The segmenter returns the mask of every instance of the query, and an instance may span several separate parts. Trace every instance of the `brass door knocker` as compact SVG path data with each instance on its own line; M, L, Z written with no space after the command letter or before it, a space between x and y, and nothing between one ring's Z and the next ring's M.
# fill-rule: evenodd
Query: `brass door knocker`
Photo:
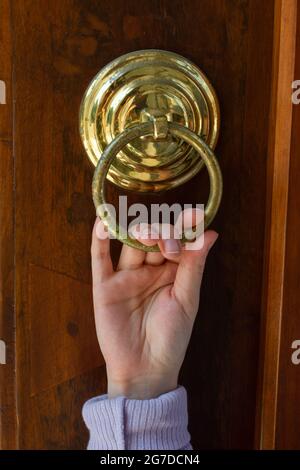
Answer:
M119 228L106 204L104 183L106 178L119 187L136 191L145 192L161 191L177 187L190 179L205 165L209 173L210 185L210 195L205 208L204 223L206 229L215 216L219 207L222 195L222 173L213 151L217 142L220 124L220 115L218 102L214 89L204 74L192 62L174 53L158 50L142 50L123 55L110 63L97 74L88 87L82 101L80 111L80 133L87 155L96 168L93 179L92 192L96 211L112 234L118 238ZM146 246L128 235L120 241L143 251L159 251L158 246ZM187 242L183 236L182 243Z

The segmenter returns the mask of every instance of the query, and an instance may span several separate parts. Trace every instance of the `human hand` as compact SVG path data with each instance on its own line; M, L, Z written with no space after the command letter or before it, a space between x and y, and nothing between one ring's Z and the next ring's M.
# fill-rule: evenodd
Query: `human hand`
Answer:
M198 309L200 287L207 254L219 235L211 230L205 232L203 247L199 240L194 241L194 250L187 250L175 239L158 241L161 252L148 253L123 245L117 270L113 270L110 254L110 240L105 234L104 224L98 217L94 225L91 250L92 260L94 312L98 341L106 363L108 384L108 395L112 397L121 395L130 398L142 399L153 398L176 388L179 371L185 355ZM144 239L141 233L139 239L146 244L156 244L157 240Z

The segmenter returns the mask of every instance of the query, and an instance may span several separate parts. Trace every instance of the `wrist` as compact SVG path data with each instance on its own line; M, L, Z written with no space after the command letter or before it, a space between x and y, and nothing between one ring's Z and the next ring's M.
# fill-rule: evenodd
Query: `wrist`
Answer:
M122 380L110 377L108 373L107 382L107 393L109 398L113 398L119 396L124 396L130 399L138 399L142 400L156 398L162 394L170 392L178 387L178 382L177 377L152 377L154 376L137 377L129 379L122 379Z

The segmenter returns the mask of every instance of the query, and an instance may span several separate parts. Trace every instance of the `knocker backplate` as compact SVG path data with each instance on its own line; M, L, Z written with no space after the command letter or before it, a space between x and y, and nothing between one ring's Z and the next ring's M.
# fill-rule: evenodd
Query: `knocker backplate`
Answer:
M198 135L214 150L217 142L220 123L219 105L214 89L200 69L188 60L174 53L160 50L143 50L126 54L111 62L96 75L89 85L81 103L80 114L80 129L81 137L89 158L95 167L103 151L112 140L126 129L147 121L152 115L164 115L168 121L188 127ZM198 153L188 144L180 139L169 134L164 139L156 139L151 135L136 139L119 152L109 169L107 177L110 181L122 188L145 192L159 191L173 188L187 181L202 168L203 163Z

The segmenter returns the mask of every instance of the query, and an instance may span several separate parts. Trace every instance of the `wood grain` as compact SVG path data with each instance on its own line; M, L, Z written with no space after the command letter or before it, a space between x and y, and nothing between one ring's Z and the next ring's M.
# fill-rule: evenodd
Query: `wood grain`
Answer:
M296 15L297 2L293 0L277 0L275 4L273 63L268 156L266 225L265 242L265 268L264 279L261 353L260 357L261 371L257 402L257 419L256 446L263 449L271 449L275 448L278 391L278 381L283 303L283 291L288 193L289 179L290 143L292 112L291 91L294 69L295 47Z
M12 16L14 37L14 96L15 104L14 125L16 204L16 268L17 382L20 448L83 448L86 444L86 434L80 415L81 404L87 397L105 392L105 369L93 363L90 372L82 373L82 363L78 362L70 377L66 375L63 380L52 374L51 387L42 387L47 378L37 383L38 369L34 373L34 385L28 378L32 372L30 362L32 343L37 350L42 347L33 342L30 325L35 324L33 308L29 296L31 282L30 265L39 266L56 277L57 273L87 285L91 281L89 255L90 233L94 218L90 189L92 170L82 148L78 132L78 108L86 86L100 68L122 53L145 48L161 48L182 54L200 66L214 84L220 100L222 117L221 137L216 151L221 163L224 179L224 196L221 209L213 227L222 233L207 265L198 318L180 379L189 393L190 427L195 448L249 448L253 446L263 262L268 136L268 121L272 73L273 1L223 0L151 1L119 0L97 2L70 0L47 2L43 0L13 0ZM202 202L208 191L208 177L205 171L177 191L154 199L161 201ZM72 316L72 302L65 302L61 323ZM44 315L46 325L50 323L53 305L48 299ZM112 252L115 262L121 246L115 241ZM110 185L109 196L114 202L119 192ZM83 297L77 310L82 313L87 302ZM131 195L132 200L144 200L138 195ZM32 285L31 299L34 293L37 280Z
M265 213L268 121L271 75L273 16L272 2L237 2L233 11L226 1L228 8L223 27L227 35L226 46L216 61L220 67L214 76L221 99L222 121L220 142L217 149L224 177L224 194L220 213L214 226L220 233L220 237L209 258L206 269L200 303L199 315L184 366L184 378L190 398L190 427L196 448L252 448L254 440L254 423L257 377L257 367L259 344L259 329L263 257L263 244ZM261 53L257 53L258 43ZM215 37L212 42L217 43Z
M5 81L6 95L6 104L0 104L0 339L6 342L6 365L0 365L0 448L13 448L17 446L18 435L17 430L15 372L15 326L14 303L14 225L13 202L13 179L14 175L12 129L12 42L10 17L11 9L9 0L0 1L0 80Z
M28 309L30 313L29 318L30 326L30 370L31 396L67 381L96 367L104 365L104 360L100 353L94 325L94 318L90 313L93 309L91 288L89 284L85 284L69 277L34 265L30 265L29 274L29 302Z
M300 449L300 437L299 433L300 423L300 411L299 407L300 395L300 366L292 363L291 356L294 351L291 347L293 342L300 339L300 318L299 314L300 308L300 274L299 269L300 249L299 244L300 222L299 208L300 146L300 105L295 104L293 108L292 123L291 146L290 173L287 222L285 266L285 275L283 289L281 336L278 378L278 391L275 445L276 449ZM299 81L300 75L300 9L298 4L297 21L297 35L294 79Z

